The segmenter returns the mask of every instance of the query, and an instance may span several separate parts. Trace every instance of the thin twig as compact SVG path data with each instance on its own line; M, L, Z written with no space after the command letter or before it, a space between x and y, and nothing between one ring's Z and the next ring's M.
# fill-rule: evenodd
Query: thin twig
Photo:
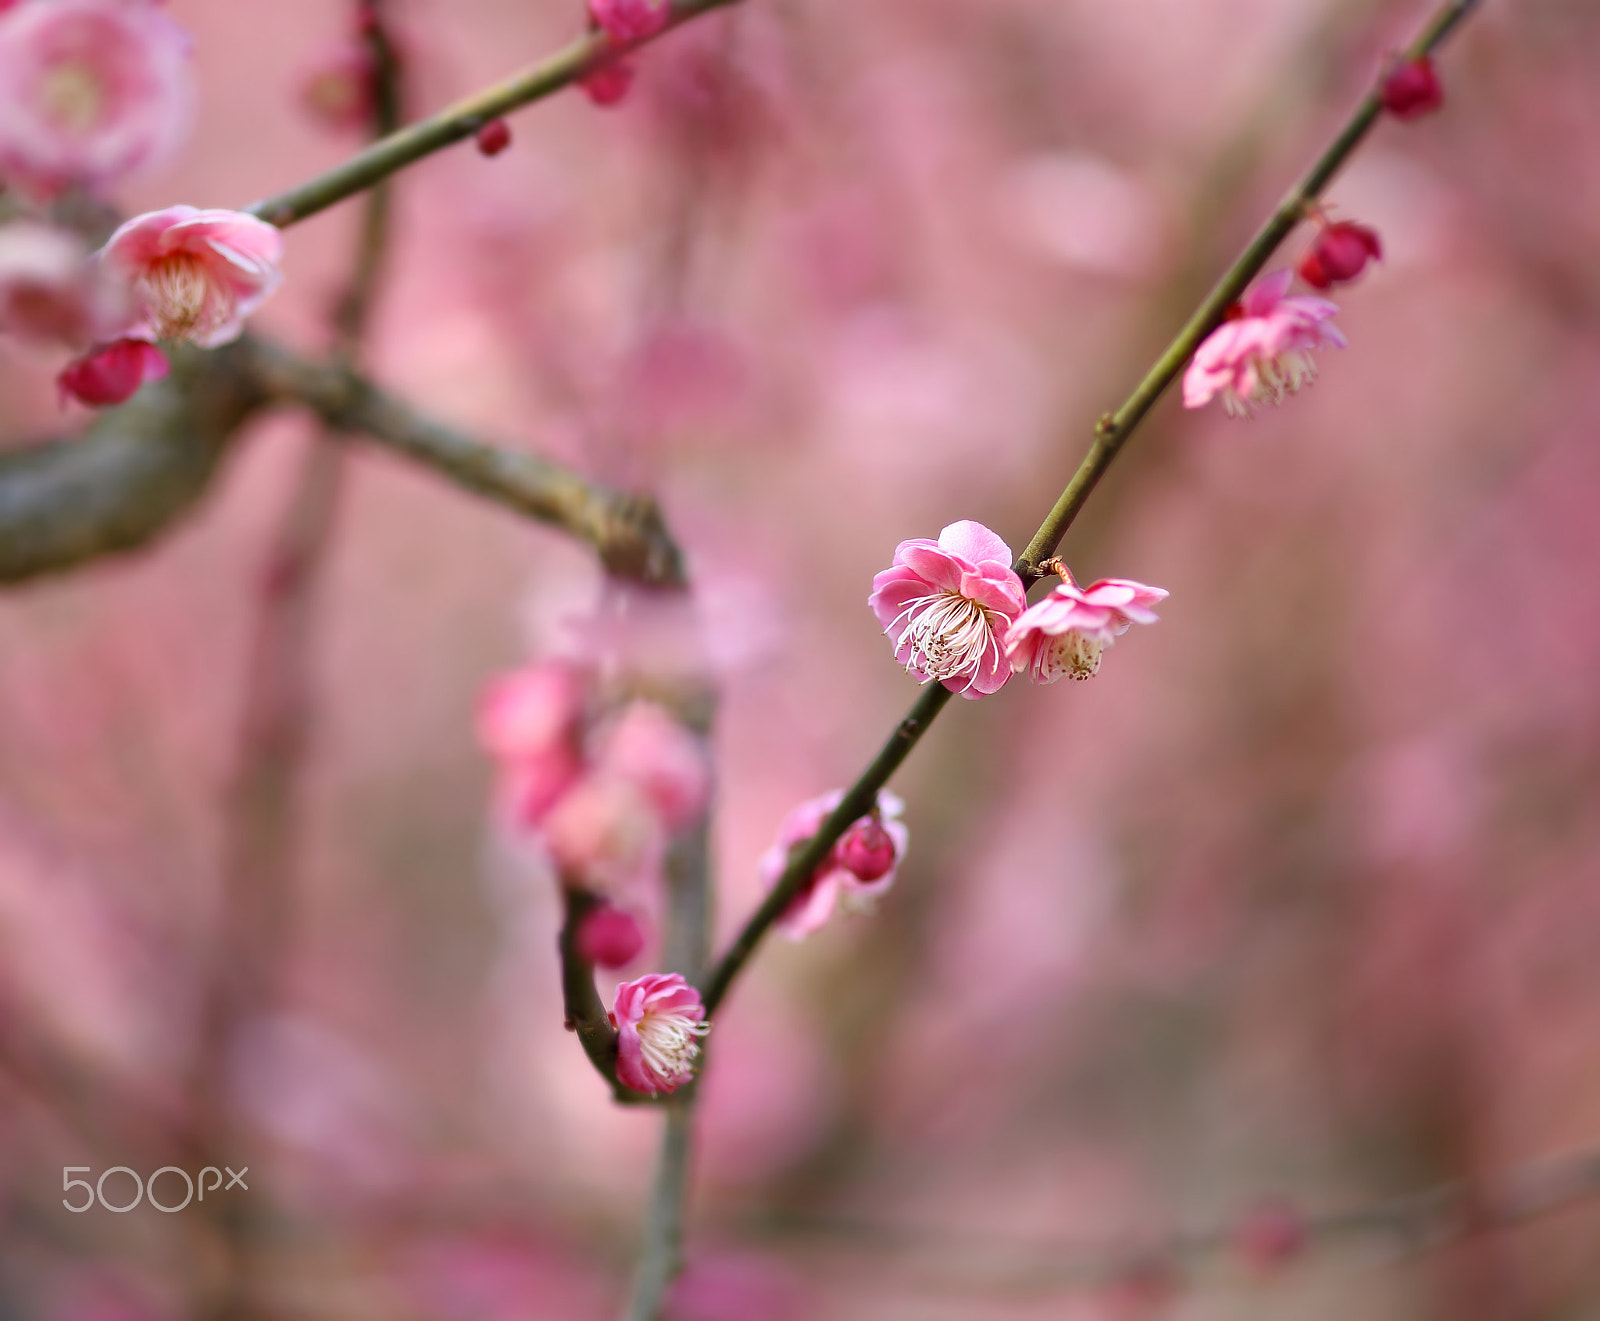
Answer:
M468 138L488 122L561 90L593 70L662 35L627 43L607 39L603 33L593 32L575 41L543 61L384 138L336 166L284 192L251 204L246 210L276 226L287 227L336 204L430 154ZM667 31L707 12L730 5L737 0L677 0Z
M644 1223L645 1231L632 1293L625 1315L627 1321L656 1321L667 1289L681 1269L681 1253L691 1156L693 1119L692 1097L687 1096L668 1104L656 1175Z
M1027 584L1038 580L1042 562L1052 556L1087 498L1133 432L1198 347L1305 214L1305 205L1316 199L1373 126L1381 109L1376 87L1363 100L1310 170L1292 189L1117 411L1102 416L1086 457L1014 566ZM709 1011L713 1012L771 925L805 887L816 868L843 832L875 803L877 793L923 735L951 694L931 684L812 839L792 856L784 872L704 982L702 992ZM1478 0L1446 0L1406 50L1407 59L1431 52L1475 6Z

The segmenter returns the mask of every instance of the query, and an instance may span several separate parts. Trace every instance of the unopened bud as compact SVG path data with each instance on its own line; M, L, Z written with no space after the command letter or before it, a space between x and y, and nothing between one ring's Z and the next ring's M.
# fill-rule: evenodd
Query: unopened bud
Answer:
M485 157L496 156L510 146L512 137L509 127L504 119L497 118L488 122L478 129L475 138L477 149Z
M880 821L869 817L854 824L839 841L837 854L840 864L863 882L876 881L889 873L896 864L896 848L893 840Z
M124 338L97 349L71 362L57 376L58 391L63 405L69 397L91 407L102 407L122 403L133 395L145 381L164 379L170 369L167 359L156 345L140 340Z
M1325 225L1312 246L1301 259L1297 269L1301 278L1314 287L1324 289L1356 279L1371 260L1379 260L1382 256L1381 242L1375 230L1353 222L1344 221Z
M576 935L576 947L579 954L586 962L604 969L620 969L632 963L642 951L646 942L645 932L639 919L625 910L603 903L581 918Z
M1443 90L1430 56L1424 55L1412 60L1395 64L1384 77L1379 94L1383 107L1398 118L1404 120L1416 118L1439 107L1443 101Z

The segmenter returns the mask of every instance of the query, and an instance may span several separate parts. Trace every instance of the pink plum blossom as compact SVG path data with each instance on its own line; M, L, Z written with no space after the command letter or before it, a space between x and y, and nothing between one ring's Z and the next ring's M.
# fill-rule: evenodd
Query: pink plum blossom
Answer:
M584 685L579 674L572 666L557 662L529 665L502 675L491 682L479 704L476 726L479 743L488 754L500 761L517 761L545 756L554 748L572 743L585 705Z
M0 16L0 173L45 197L73 184L102 189L132 171L170 155L189 129L193 99L188 35L154 5L143 0L25 0Z
M0 227L0 329L34 343L59 343L75 349L115 338L129 318L131 303L124 288L89 260L88 248L72 232L29 221L21 221Z
M128 333L137 338L173 341L186 340L208 349L233 341L242 332L243 322L279 285L283 240L278 229L246 213L180 205L132 218L115 231L99 254L103 266L130 285L139 306L140 320Z
M888 790L880 790L877 801L877 817L893 848L893 864L875 876L862 876L848 867L837 844L814 873L811 881L777 920L776 927L792 940L800 940L825 924L838 903L856 911L869 911L893 883L908 843L908 830L899 819L905 809L902 800ZM763 853L757 865L762 879L768 888L774 887L785 872L793 849L812 838L843 798L844 790L834 790L801 803L782 821L775 843ZM872 819L864 816L843 836L846 841L857 826Z
M308 114L328 128L344 131L363 128L372 122L375 102L375 64L370 44L360 40L343 39L317 52L303 71L299 101Z
M596 25L616 41L635 41L650 37L664 29L670 18L669 0L589 0L590 13Z
M610 1019L619 1034L617 1069L618 1079L631 1089L646 1094L671 1093L692 1078L694 1062L700 1052L700 1040L710 1029L699 993L678 974L650 974L617 987Z
M488 687L476 713L478 742L500 765L498 797L511 820L521 826L536 826L578 778L583 767L577 750L579 727L587 699L580 675L569 665L554 663L527 666L499 677Z
M700 740L659 705L644 700L631 703L603 740L596 763L599 768L635 784L652 803L668 830L680 830L703 814L709 799L711 774L706 753Z
M1238 315L1224 322L1199 346L1183 380L1184 407L1202 408L1220 393L1227 413L1236 416L1249 414L1252 404L1277 403L1313 380L1317 371L1310 351L1331 346L1344 348L1346 341L1341 332L1328 322L1339 311L1334 303L1312 296L1286 296L1293 274L1285 268L1266 277L1240 300Z
M1168 597L1168 591L1129 580L1107 579L1081 590L1068 580L1056 585L1050 594L1031 605L1012 625L1005 639L1006 653L1014 672L1029 671L1036 683L1050 684L1067 675L1080 681L1092 677L1099 668L1102 651L1133 623L1154 623L1158 617L1149 608Z
M898 544L891 567L875 575L868 603L895 646L896 659L920 682L938 681L961 696L974 699L997 691L1011 677L1000 638L1026 606L1026 593L1021 579L1011 567L1012 555L1006 543L988 528L970 520L945 526L936 542L922 537Z
M640 882L658 868L664 843L662 823L651 801L634 783L615 775L590 771L584 775L556 801L539 823L543 841L561 874L592 888L613 889Z
M57 386L63 405L69 397L91 407L102 407L122 403L132 396L144 383L165 378L169 370L168 360L157 346L142 340L123 338L98 348L68 364L57 376Z

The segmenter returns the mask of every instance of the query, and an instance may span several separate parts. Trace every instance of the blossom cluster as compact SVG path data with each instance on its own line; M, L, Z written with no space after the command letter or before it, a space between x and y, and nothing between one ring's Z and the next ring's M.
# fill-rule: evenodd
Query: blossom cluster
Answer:
M880 790L873 811L849 825L777 920L779 931L797 941L824 925L838 906L854 912L870 911L893 884L908 843L908 830L900 819L905 804L888 790ZM775 842L761 857L757 866L767 888L775 887L787 869L794 850L811 839L844 798L843 790L834 790L797 805L782 822Z
M1005 541L984 525L965 520L945 527L936 541L919 537L897 545L891 567L875 576L869 604L894 646L896 658L920 683L937 682L966 698L976 698L996 692L1016 673L1027 672L1036 683L1049 684L1063 677L1086 679L1098 671L1102 651L1133 623L1154 623L1151 607L1167 597L1165 590L1125 579L1099 580L1086 589L1079 589L1063 565L1053 562L1062 580L1047 597L1028 607L1025 588Z
M659 704L643 699L603 712L591 677L572 664L557 661L527 666L494 680L479 703L478 740L497 764L499 810L513 830L541 844L563 885L601 899L584 914L576 932L576 948L585 962L605 968L624 968L641 954L647 939L636 910L656 885L667 839L696 822L706 811L711 789L710 765L701 740ZM610 1018L619 1035L618 1078L636 1092L669 1093L689 1079L706 1025L698 993L676 974L652 974L618 986Z
M277 229L245 213L176 206L134 217L93 254L75 233L29 218L0 227L0 329L31 343L66 348L77 355L57 376L62 395L93 406L122 402L147 381L165 377L169 365L158 344L185 342L211 349L239 337L245 319L277 288L283 241ZM0 178L24 200L41 205L72 189L94 194L171 155L193 118L188 36L151 0L24 0L0 12Z

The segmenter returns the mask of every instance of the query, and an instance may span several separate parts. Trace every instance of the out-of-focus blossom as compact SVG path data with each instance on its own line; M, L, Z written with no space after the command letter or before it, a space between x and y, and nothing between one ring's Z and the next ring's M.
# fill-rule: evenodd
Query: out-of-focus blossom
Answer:
M663 840L661 820L649 799L635 784L617 775L588 773L558 799L539 824L543 841L562 874L605 889L624 886L643 880L658 865Z
M669 1290L663 1309L664 1321L797 1321L808 1311L797 1280L777 1263L753 1256L718 1255L693 1257Z
M669 831L681 829L699 817L708 803L711 775L706 753L700 740L659 705L642 700L631 703L602 742L596 765L602 770L632 783L649 799Z
M480 744L489 755L502 762L536 759L573 742L586 699L581 677L572 666L557 662L526 666L496 678L486 690L478 708L476 728Z
M0 227L0 329L32 342L57 343L77 348L114 338L127 321L132 306L124 288L89 260L88 248L71 232L28 221L22 221Z
M1442 87L1431 57L1424 55L1413 60L1398 63L1384 76L1380 89L1380 99L1384 108L1399 119L1410 120L1436 109L1444 103Z
M503 118L496 118L481 126L475 135L475 143L478 151L485 157L493 157L501 153L511 145L512 137L509 126Z
M667 0L589 0L589 9L596 25L614 39L621 41L641 40L654 35L664 29L670 19L670 7Z
M1297 269L1302 279L1314 288L1327 289L1336 284L1353 281L1363 272L1369 261L1382 259L1382 245L1376 232L1370 227L1347 221L1324 224L1313 244L1302 257Z
M577 748L579 725L585 702L584 684L571 666L556 663L527 666L496 678L486 690L477 712L477 734L481 746L499 765L499 799L512 823L524 827L537 825L578 777L582 768Z
M620 969L632 963L642 951L646 942L645 930L639 918L630 912L607 903L603 903L594 908L581 919L576 935L576 944L579 955L588 963L607 969Z
M1026 606L1025 588L1011 566L1012 554L1004 541L987 527L972 521L961 521L943 528L937 541L919 537L898 544L891 568L876 574L868 603L895 646L896 659L920 682L938 681L963 696L974 699L997 691L1011 677L1000 638Z
M188 35L154 5L140 0L26 0L0 16L0 174L45 197L73 184L102 189L135 169L158 161L174 150L188 130L193 104Z
M244 321L281 283L282 235L275 227L245 213L180 205L137 216L116 229L99 255L107 270L128 282L139 304L140 320L128 333L139 338L190 342L207 349L233 341L242 331Z
M1254 404L1279 402L1313 380L1317 370L1310 352L1330 346L1345 347L1344 335L1329 322L1338 310L1334 303L1312 296L1286 296L1293 274L1285 268L1266 277L1243 297L1235 315L1212 332L1197 350L1183 380L1183 399L1186 408L1201 408L1220 394L1227 412L1235 416L1247 415Z
M877 801L877 818L893 849L892 865L874 877L857 874L841 857L838 844L829 852L808 883L775 923L789 939L800 940L825 924L839 903L854 911L869 911L893 884L910 837L901 819L905 804L889 790L880 790ZM763 853L758 863L759 874L768 889L776 885L786 869L793 849L813 837L843 797L843 790L835 790L799 804L782 822L775 843ZM872 817L863 817L846 831L843 840Z
M1304 1215L1295 1206L1283 1201L1275 1200L1261 1204L1242 1217L1235 1228L1233 1238L1236 1251L1246 1264L1258 1272L1267 1273L1287 1265L1304 1252L1310 1238Z
M614 59L593 69L578 79L577 83L594 104L604 107L616 106L626 97L632 86L636 70L630 61Z
M633 1090L648 1094L671 1093L692 1078L693 1064L700 1051L700 1038L711 1029L698 991L677 974L651 974L618 986L610 1017L619 1034L617 1072L619 1080Z
M358 40L342 40L317 52L302 75L299 94L301 106L318 122L331 129L346 131L365 127L374 121L375 68L372 50L368 43Z
M1050 684L1067 675L1080 681L1092 677L1099 668L1102 652L1133 623L1154 623L1157 617L1150 608L1169 596L1165 590L1126 579L1099 580L1084 590L1065 580L1023 613L1009 629L1005 641L1007 656L1014 672L1029 671L1035 683Z
M122 403L132 396L144 383L165 378L169 371L169 364L163 352L155 345L143 340L124 338L98 348L68 364L57 376L57 385L63 404L70 398L91 407L102 407Z

